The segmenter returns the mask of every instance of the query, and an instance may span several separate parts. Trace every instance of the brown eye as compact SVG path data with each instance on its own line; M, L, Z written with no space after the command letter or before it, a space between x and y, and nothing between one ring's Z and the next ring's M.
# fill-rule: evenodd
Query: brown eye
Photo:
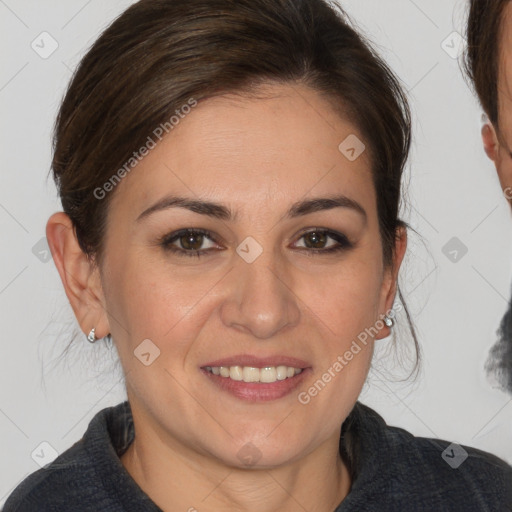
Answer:
M326 242L328 238L324 232L313 231L304 235L304 238L306 247L311 248L319 249L324 247Z
M200 229L195 229L189 228L175 232L174 232L164 237L160 243L164 249L180 255L189 256L194 256L198 257L218 248L215 247L216 244L212 235L207 231ZM206 243L210 243L205 247Z
M330 231L322 229L316 229L305 233L299 238L303 241L303 245L298 245L297 247L304 250L310 250L310 252L317 252L321 254L329 253L346 250L352 248L353 244L348 240L346 236L340 233Z
M197 233L189 233L178 238L180 242L182 248L186 250L199 250L201 247L204 239L204 235Z

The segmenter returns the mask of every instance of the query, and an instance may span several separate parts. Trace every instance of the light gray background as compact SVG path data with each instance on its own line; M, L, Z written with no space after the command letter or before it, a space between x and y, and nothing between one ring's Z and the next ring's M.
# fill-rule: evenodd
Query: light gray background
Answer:
M512 280L512 220L491 162L484 156L479 136L481 111L461 75L459 63L443 50L442 44L454 30L463 33L464 1L430 0L341 0L342 4L399 76L409 92L414 116L414 145L409 165L410 179L409 195L411 206L403 215L422 236L411 235L409 253L400 279L417 326L423 351L423 373L414 382L398 382L393 377L403 376L391 358L378 359L360 400L377 409L390 424L402 426L417 435L442 438L491 451L512 463L512 398L494 388L484 375L483 364L506 306ZM35 255L32 248L44 237L46 218L60 207L52 180L47 180L51 154L51 130L57 107L77 62L99 33L131 1L67 0L0 0L0 29L3 61L0 73L0 102L2 115L0 213L2 249L0 253L0 301L2 356L0 363L0 506L19 480L39 468L33 452L52 457L52 448L59 454L80 438L96 411L125 399L118 365L99 344L92 346L83 337L64 361L56 360L77 326L52 260L43 263L44 251ZM45 60L30 47L44 30L58 42L58 49ZM466 245L469 252L454 264L441 250L454 235ZM378 352L385 348L389 342L382 341Z

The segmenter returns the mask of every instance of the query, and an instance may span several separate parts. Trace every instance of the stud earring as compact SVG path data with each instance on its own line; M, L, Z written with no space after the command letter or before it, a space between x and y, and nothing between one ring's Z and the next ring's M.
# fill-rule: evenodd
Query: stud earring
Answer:
M96 341L95 328L92 328L87 337L87 339L90 343L94 343Z
M387 316L384 317L384 322L386 326L390 328L393 327L394 323L394 320L391 318Z

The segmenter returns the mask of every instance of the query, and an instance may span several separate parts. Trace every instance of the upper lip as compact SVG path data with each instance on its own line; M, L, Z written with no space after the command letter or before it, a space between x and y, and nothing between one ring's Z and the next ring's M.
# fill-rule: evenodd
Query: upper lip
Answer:
M226 367L233 366L244 366L257 368L272 367L283 365L291 367L304 369L310 366L306 361L293 357L281 355L277 355L265 357L260 357L248 354L241 354L212 361L200 366L203 368L206 367L218 367L222 366Z

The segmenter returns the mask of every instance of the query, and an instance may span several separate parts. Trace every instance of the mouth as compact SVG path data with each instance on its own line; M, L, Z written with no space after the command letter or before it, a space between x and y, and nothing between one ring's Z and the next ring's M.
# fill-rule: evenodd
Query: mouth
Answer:
M204 375L219 389L233 395L237 398L254 402L274 400L284 397L297 388L311 370L311 366L306 361L284 356L276 356L265 358L259 358L247 355L241 355L225 359L210 362L200 368Z
M242 381L246 383L252 383L256 382L267 383L272 383L291 378L301 373L303 369L284 365L274 366L268 366L261 368L246 366L216 366L212 367L208 366L203 369L214 375L219 375L224 378L228 378L235 381Z

